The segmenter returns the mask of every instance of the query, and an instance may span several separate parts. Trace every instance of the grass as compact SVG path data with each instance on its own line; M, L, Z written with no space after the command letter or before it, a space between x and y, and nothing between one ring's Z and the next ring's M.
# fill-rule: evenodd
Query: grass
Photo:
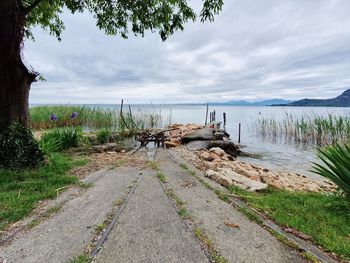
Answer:
M57 194L55 190L70 184L75 184L79 181L77 177L68 175L67 172L74 167L86 163L79 160L74 160L64 155L55 153L48 158L48 163L34 170L8 170L0 169L0 230L4 230L8 225L21 219L30 214L30 213L36 206L40 200L54 198Z
M72 127L81 126L90 130L100 130L102 129L111 131L111 129L119 131L127 129L131 130L136 129L163 127L165 124L162 116L160 112L148 112L138 109L134 114L129 106L129 111L120 113L120 109L111 107L107 109L97 107L75 106L64 106L36 106L30 108L30 118L31 128L35 130L48 129L59 127L74 126ZM52 113L57 116L57 120L53 122L50 118ZM76 117L72 118L71 119L72 113L77 113Z
M87 263L92 262L92 261L91 257L85 254L82 254L69 261L69 263Z
M316 244L322 246L326 251L333 252L345 259L350 259L350 226L348 222L350 222L350 201L342 196L334 194L314 193L298 193L286 191L280 191L269 188L263 192L259 193L247 191L235 186L230 186L228 190L241 198L250 206L266 214L277 223L284 226L295 229L311 237ZM222 200L229 203L230 199L228 195L210 185L210 184L198 176L185 165L181 164L182 169L186 170L190 175L196 178L207 188L213 191ZM247 216L251 220L261 224L261 218L251 211L243 208L239 210ZM274 231L273 235L282 242L294 249L296 245ZM310 254L306 252L302 255L313 263L318 261Z
M151 169L155 171L160 171L160 169L159 164L155 161L151 160L147 160L146 165L146 167Z
M95 226L95 231L100 232L102 232L106 227L107 226L103 223L101 224L99 224Z
M190 219L191 217L186 208L185 207L181 207L183 208L180 208L178 212L179 216L183 219Z
M264 193L248 193L236 187L230 187L229 189L244 200L251 206L258 210L263 212L279 224L288 227L293 228L311 237L314 242L328 251L334 252L344 258L350 258L350 202L342 196L318 193L295 193L287 191L279 191L270 189Z
M297 142L322 146L336 143L337 142L346 143L350 138L350 117L338 116L330 114L328 116L314 115L304 115L300 117L293 116L292 114L287 113L283 119L277 120L273 118L261 118L256 121L254 125L256 130L259 135L276 140L278 138L282 138L288 141Z
M217 252L212 242L203 232L200 228L196 227L195 226L194 232L195 236L203 243L208 250L213 261L217 263L226 263L229 261L226 259Z
M167 182L166 181L166 178L164 174L163 173L159 171L157 174L157 178L163 183Z

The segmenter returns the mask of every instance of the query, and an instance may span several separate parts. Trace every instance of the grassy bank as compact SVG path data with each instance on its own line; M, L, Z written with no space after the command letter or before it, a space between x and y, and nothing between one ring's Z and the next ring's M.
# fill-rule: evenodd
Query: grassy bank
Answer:
M236 187L229 187L230 191L245 200L249 205L266 214L278 224L295 229L311 237L313 241L327 250L327 251L334 252L344 258L350 259L350 201L341 196L317 193L296 193L285 191L269 190L263 193L255 193L247 192Z
M68 171L72 168L79 165L82 165L87 162L83 159L79 160L74 160L71 158L62 154L55 153L49 156L48 163L36 169L30 170L8 170L0 169L0 230L4 230L8 225L21 219L28 215L36 206L39 201L44 199L55 198L57 189L67 185L77 183L78 181L77 177L69 175Z
M37 130L44 129L48 129L56 127L77 126L81 126L90 130L94 130L106 128L114 130L133 129L137 129L158 127L163 125L163 119L160 113L154 112L146 112L138 110L134 112L129 108L124 109L123 113L121 115L119 109L115 108L107 108L107 109L95 107L96 108L80 106L38 106L30 108L30 120L31 128ZM51 118L52 114L58 119L53 120Z
M313 144L322 146L332 144L336 142L347 142L350 138L350 118L341 116L335 116L331 114L327 116L309 115L304 115L300 117L293 116L292 114L286 113L284 118L277 120L273 118L261 118L256 121L254 125L257 133L262 136L276 140L277 139L283 139L294 142L298 142L306 144Z

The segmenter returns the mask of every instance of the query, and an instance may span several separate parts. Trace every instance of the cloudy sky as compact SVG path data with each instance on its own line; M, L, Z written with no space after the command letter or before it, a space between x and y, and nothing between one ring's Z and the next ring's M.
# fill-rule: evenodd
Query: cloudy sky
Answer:
M67 27L60 43L46 32L35 29L36 42L26 41L24 54L27 61L35 70L43 74L47 81L33 84L29 103L119 103L122 97L130 103L150 103L197 102L239 100L258 100L270 98L300 99L305 97L322 98L333 97L350 87L350 0L225 0L223 11L216 19L214 23L188 23L184 32L178 32L165 42L161 41L159 35L148 33L144 38L131 36L126 40L116 37L105 36L95 25L93 17L87 13L76 15L64 13L62 17Z

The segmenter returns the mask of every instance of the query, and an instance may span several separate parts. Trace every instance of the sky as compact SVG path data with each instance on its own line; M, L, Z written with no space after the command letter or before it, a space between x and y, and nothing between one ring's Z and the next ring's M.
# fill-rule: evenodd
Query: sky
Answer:
M41 29L34 29L36 41L26 40L24 48L24 57L28 64L45 77L46 81L33 83L30 95L30 103L66 103L117 104L123 99L129 103L184 103L221 102L235 100L247 100L252 101L276 98L281 98L293 100L305 98L327 98L334 97L350 87L350 0L224 0L223 12L216 17L214 23L203 23L198 22L186 24L183 32L179 31L163 43L158 34L149 32L143 38L131 36L126 40L116 36L107 36L96 27L94 18L88 13L71 15L68 11L61 15L67 29L63 33L61 43ZM200 0L193 0L194 6L200 4Z

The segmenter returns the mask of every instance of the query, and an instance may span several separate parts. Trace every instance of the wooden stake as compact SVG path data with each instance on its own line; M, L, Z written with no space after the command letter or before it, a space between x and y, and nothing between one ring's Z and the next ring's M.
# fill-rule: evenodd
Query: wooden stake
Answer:
M209 104L207 101L206 110L206 114L205 121L205 125L207 125L208 113L209 108Z
M241 141L241 123L239 123L239 130L238 139L238 143L242 142Z

